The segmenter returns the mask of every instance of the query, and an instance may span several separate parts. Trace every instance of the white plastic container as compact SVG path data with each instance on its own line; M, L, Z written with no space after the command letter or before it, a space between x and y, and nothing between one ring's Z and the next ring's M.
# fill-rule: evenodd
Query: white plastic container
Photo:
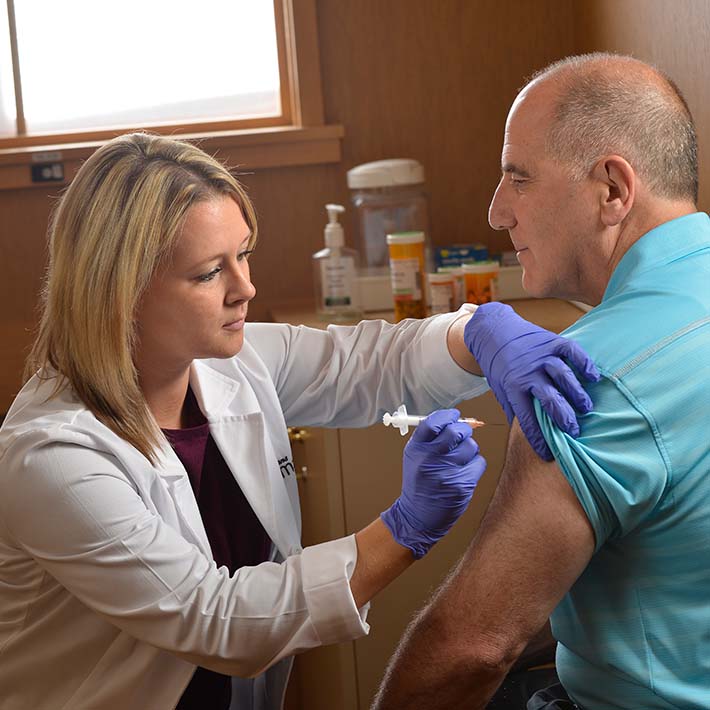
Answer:
M338 215L346 210L342 205L328 204L326 208L329 218L324 234L325 248L317 252L313 256L316 308L320 318L333 322L349 322L361 319L359 286L356 279L359 259L356 251L344 246L344 232L342 226L338 221Z
M430 311L432 315L454 311L455 295L456 286L454 276L451 272L438 272L427 274L429 289L429 296L428 301L430 305Z
M424 167L414 159L391 159L368 163L354 167L347 174L347 183L352 192L351 197L359 225L359 248L362 258L362 269L364 274L386 273L388 262L387 234L411 231L421 231L425 233L425 256L427 267L431 271L431 249L429 231L428 198L425 189Z
M445 267L440 267L437 269L437 273L446 273L451 274L454 283L454 287L453 296L454 294L453 310L457 310L462 304L466 302L466 290L464 274L462 267L458 266L449 266Z

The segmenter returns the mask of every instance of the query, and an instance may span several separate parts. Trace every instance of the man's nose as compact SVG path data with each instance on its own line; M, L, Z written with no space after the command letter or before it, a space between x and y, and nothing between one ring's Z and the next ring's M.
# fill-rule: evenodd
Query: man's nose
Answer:
M506 199L506 191L503 178L497 187L489 207L488 216L489 225L496 230L512 229L516 223L513 213Z

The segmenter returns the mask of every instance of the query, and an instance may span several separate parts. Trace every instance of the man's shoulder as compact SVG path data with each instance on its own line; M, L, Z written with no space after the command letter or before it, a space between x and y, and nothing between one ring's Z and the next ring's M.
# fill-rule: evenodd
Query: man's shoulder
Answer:
M651 355L662 347L673 348L675 342L691 329L710 325L710 311L703 298L691 289L674 289L661 284L643 283L615 295L591 310L563 333L583 347L601 370L609 375L626 369L632 361ZM710 348L710 327L706 327L707 344Z

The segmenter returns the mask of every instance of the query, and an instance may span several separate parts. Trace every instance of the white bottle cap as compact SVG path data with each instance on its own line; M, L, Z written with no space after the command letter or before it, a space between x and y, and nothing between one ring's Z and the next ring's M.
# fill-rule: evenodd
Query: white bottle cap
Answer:
M420 243L425 241L425 234L421 231L410 231L406 232L400 232L388 234L386 236L386 243L389 245L396 244L400 245L405 244L413 244Z
M347 172L347 186L352 189L366 188L390 187L400 185L420 184L425 182L424 168L418 161L410 159L389 159L362 164L351 169Z
M333 204L328 204L325 206L328 213L329 221L326 225L324 234L326 247L333 248L339 248L344 246L344 231L342 226L338 221L338 215L344 212L345 208L341 205Z
M464 273L498 273L500 266L497 261L486 261L484 262L475 262L462 264L461 267Z

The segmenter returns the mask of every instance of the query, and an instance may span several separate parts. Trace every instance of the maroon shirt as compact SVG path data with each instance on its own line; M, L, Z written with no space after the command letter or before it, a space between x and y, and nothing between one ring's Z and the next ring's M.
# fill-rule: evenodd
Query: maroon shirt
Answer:
M245 497L223 458L210 433L208 424L198 405L192 390L188 389L185 403L186 427L178 430L162 430L187 471L217 567L226 566L232 574L242 566L253 566L270 559L271 541ZM175 710L228 710L231 699L231 682L229 677L199 666L177 705Z

